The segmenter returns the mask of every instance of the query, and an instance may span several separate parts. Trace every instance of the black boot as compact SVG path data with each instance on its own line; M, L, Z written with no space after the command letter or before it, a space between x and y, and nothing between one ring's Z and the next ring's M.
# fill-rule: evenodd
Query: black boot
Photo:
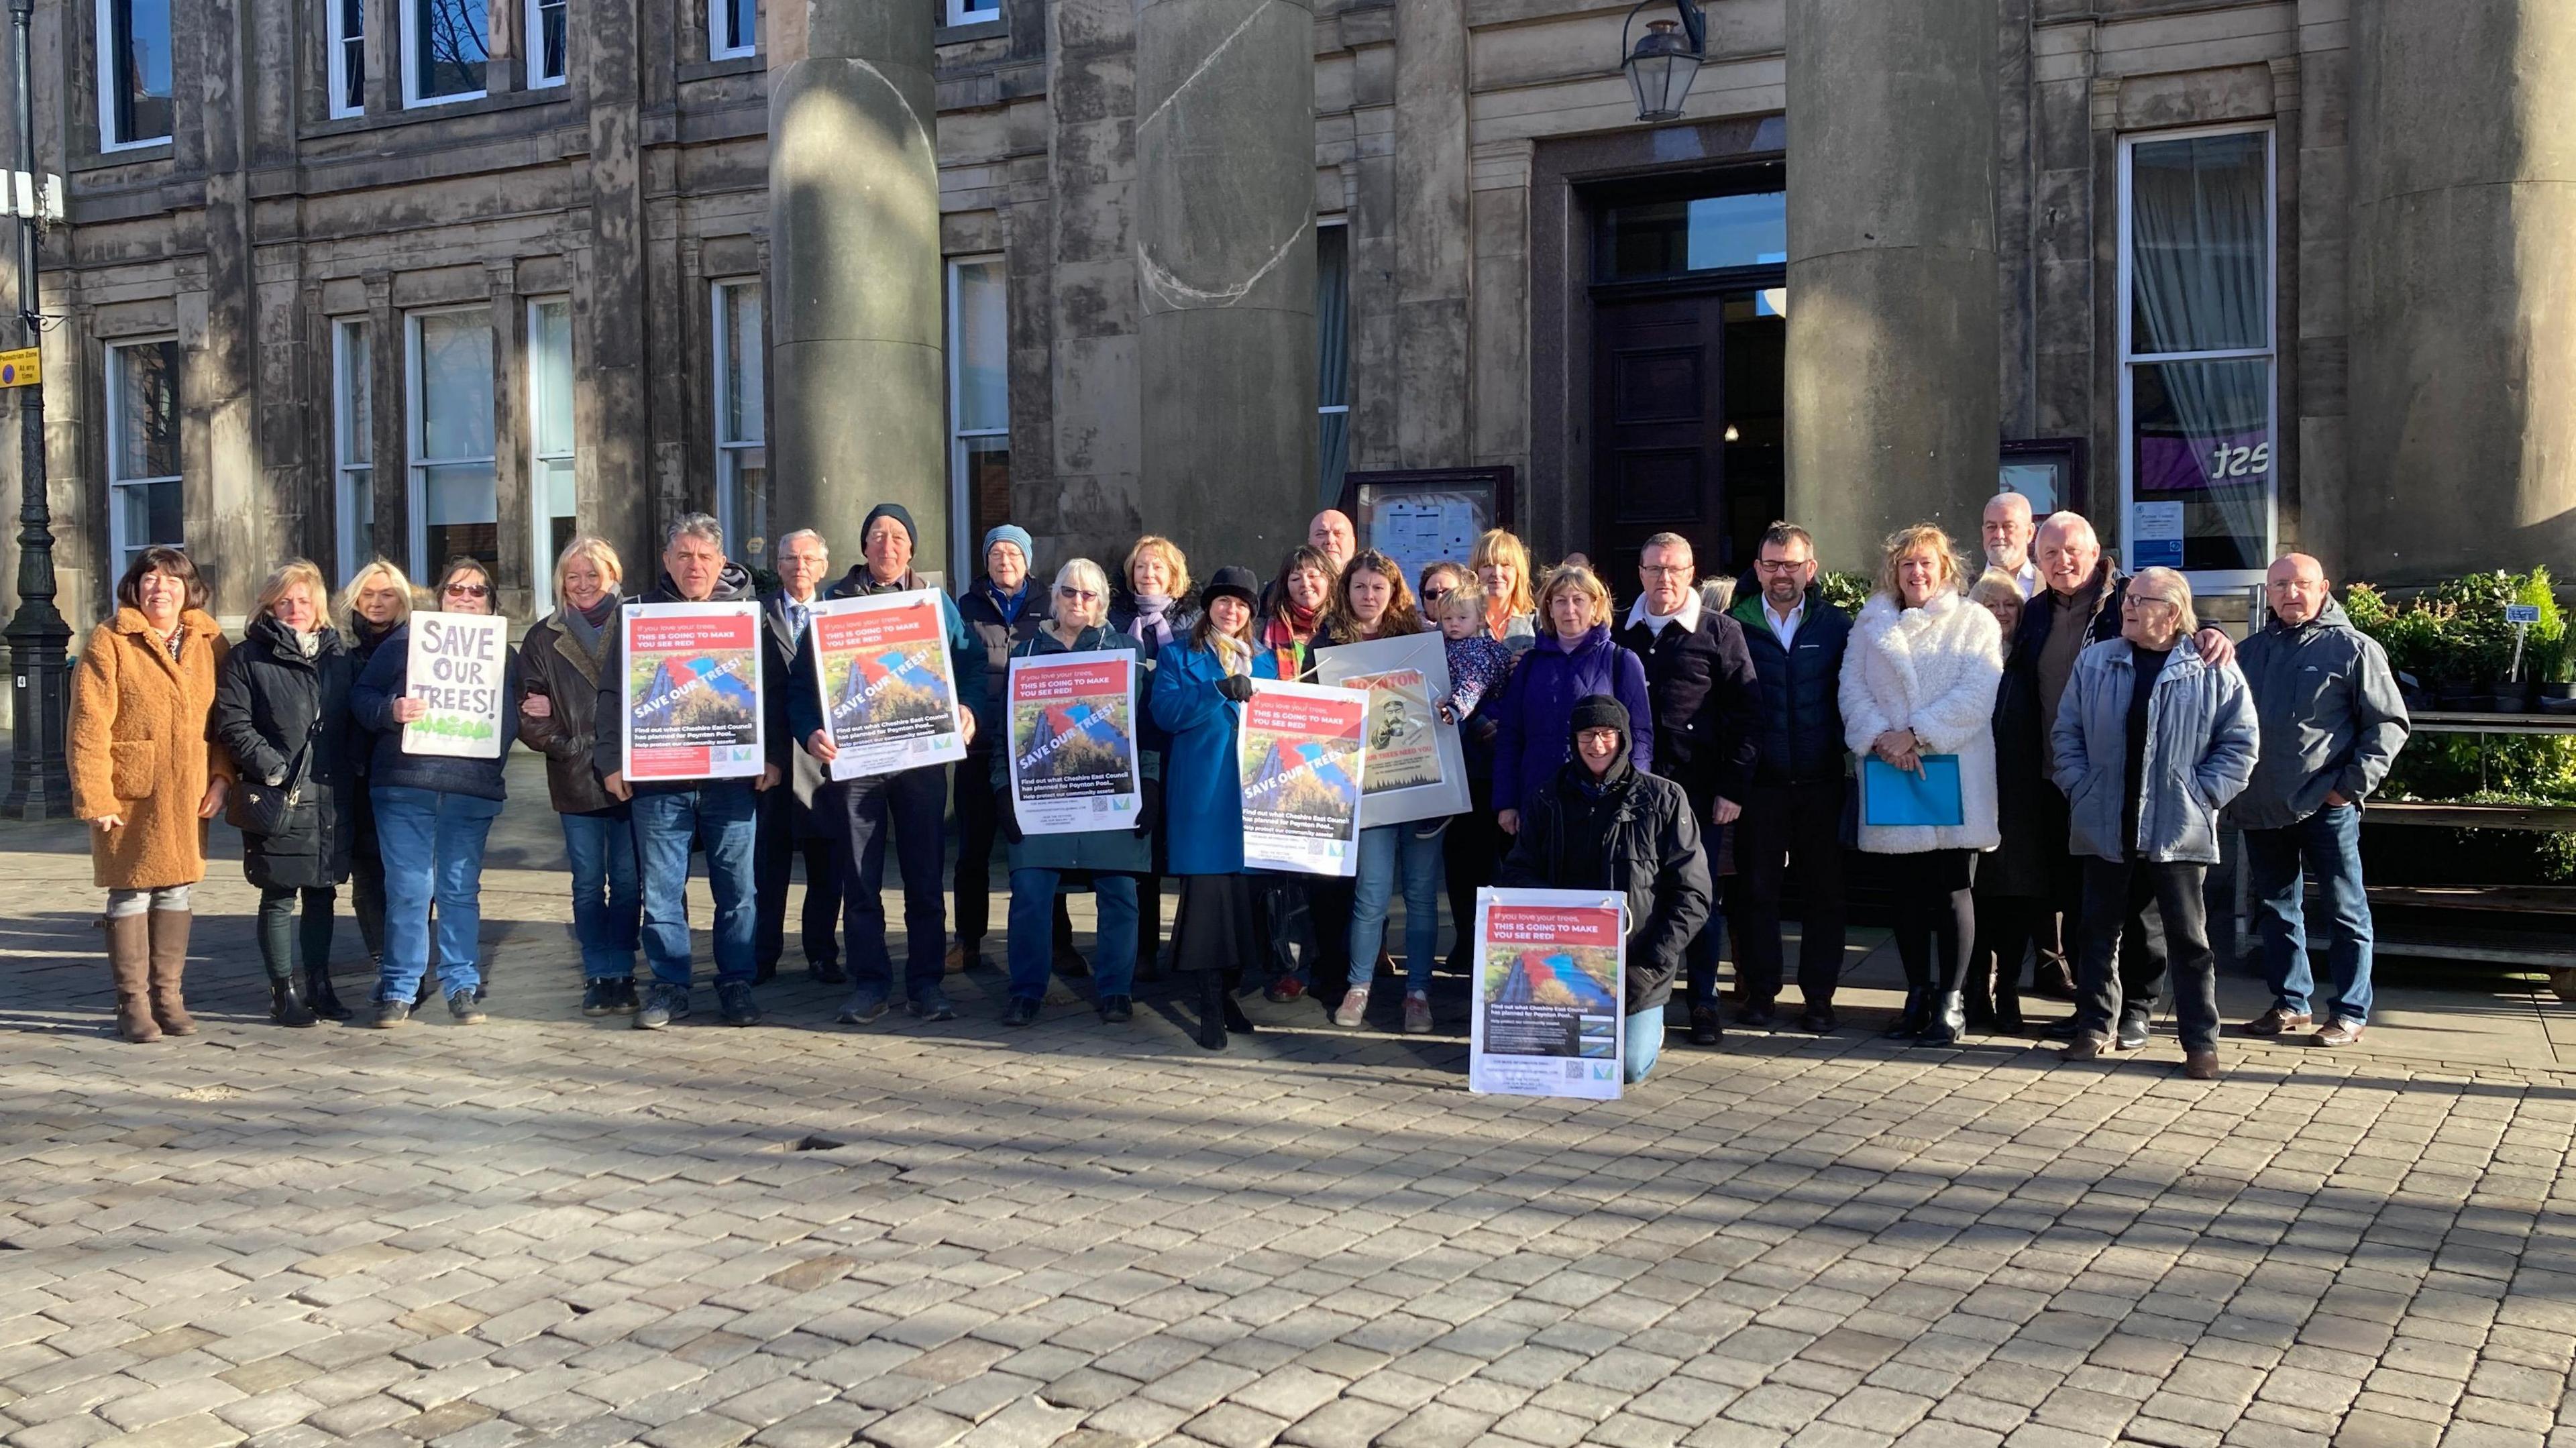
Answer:
M1909 987L1901 1014L1883 1034L1888 1038L1913 1038L1921 1035L1931 1022L1932 995L1928 987Z
M1254 1026L1241 1009L1230 982L1221 992L1222 1019L1227 1032L1248 1034L1254 1032Z
M1999 979L1994 993L1993 1004L1993 1031L1999 1034L2020 1034L2026 1031L2027 1027L2022 1011L2017 981L2006 982Z
M304 1000L307 1007L317 1018L338 1022L350 1020L353 1013L338 1000L327 966L310 966L306 968Z
M1221 973L1210 971L1202 977L1200 992L1201 1019L1198 1040L1204 1049L1224 1050L1228 1043L1228 1032L1224 1012L1227 1005L1225 985Z
M316 1016L306 1007L299 984L291 974L283 978L271 978L272 996L272 1021L282 1026L301 1028L312 1027L317 1024Z
M1961 996L1965 1026L1967 1030L1990 1033L1995 1029L1995 1003L1992 976L1982 967L1972 967L1965 981Z
M1961 991L1952 990L1938 993L1933 1001L1928 1022L1917 1039L1920 1044L1938 1046L1955 1044L1965 1029L1964 1014Z

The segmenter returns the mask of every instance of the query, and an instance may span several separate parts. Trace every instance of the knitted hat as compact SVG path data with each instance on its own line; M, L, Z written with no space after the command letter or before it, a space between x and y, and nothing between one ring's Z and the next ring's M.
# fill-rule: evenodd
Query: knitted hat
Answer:
M991 528L983 537L980 554L987 558L997 542L1010 542L1019 549L1025 566L1034 567L1034 550L1032 536L1025 530L1013 524L1005 523Z
M1257 604L1259 593L1258 580L1250 570L1237 566L1227 566L1218 569L1201 590L1202 607L1221 596L1231 595L1240 599L1249 606Z
M862 543L875 523L881 518L891 518L901 526L916 549L918 545L918 531L908 510L900 503L880 503L867 514L862 527Z
M1623 705L1610 695L1588 695L1577 701L1570 716L1569 737L1577 736L1588 730L1607 728L1619 730L1624 742L1628 738L1631 725L1630 715Z

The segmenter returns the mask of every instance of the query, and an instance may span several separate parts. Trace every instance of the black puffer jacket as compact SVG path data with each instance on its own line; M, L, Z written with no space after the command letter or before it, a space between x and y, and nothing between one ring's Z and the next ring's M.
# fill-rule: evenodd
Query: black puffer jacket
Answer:
M367 738L350 727L348 696L355 663L336 631L325 628L316 636L316 651L308 658L287 626L264 614L251 624L242 642L229 652L218 675L212 721L213 733L236 760L243 782L285 782L299 751L308 751L304 788L286 829L270 836L244 832L244 875L260 888L323 888L345 881L350 873L349 794L356 782L350 742ZM237 827L244 823L242 795L236 790L227 815Z
M1759 590L1741 592L1730 614L1740 625L1759 680L1754 780L1764 784L1818 783L1843 779L1845 751L1839 693L1843 657L1850 631L1850 618L1825 599L1820 586L1810 585L1792 647L1784 650L1763 614L1764 604Z
M1521 802L1521 831L1496 877L1497 886L1522 888L1611 889L1626 895L1629 922L1624 990L1627 1015L1658 1008L1667 1003L1686 948L1708 921L1712 902L1711 872L1690 802L1679 785L1631 766L1625 734L1620 752L1597 801L1583 793L1590 772L1578 756L1561 766L1552 785Z

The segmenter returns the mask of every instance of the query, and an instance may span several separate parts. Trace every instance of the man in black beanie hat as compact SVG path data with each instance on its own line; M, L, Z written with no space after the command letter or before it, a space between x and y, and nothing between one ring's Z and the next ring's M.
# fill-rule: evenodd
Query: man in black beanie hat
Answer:
M1520 832L1495 881L1500 887L1620 890L1626 894L1629 925L1624 986L1626 1025L1624 1080L1641 1082L1656 1062L1665 1032L1665 1007L1687 946L1705 924L1711 908L1711 878L1693 811L1681 785L1635 769L1630 760L1631 722L1626 708L1609 695L1590 695L1576 702L1569 723L1572 752L1548 788L1524 802Z

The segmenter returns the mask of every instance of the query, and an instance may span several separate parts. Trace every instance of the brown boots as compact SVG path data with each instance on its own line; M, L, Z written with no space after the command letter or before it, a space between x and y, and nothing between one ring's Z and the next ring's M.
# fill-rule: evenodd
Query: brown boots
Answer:
M165 1034L173 1036L195 1035L196 1029L182 999L182 979L192 923L192 911L176 911L148 910L151 1013Z
M136 1044L156 1041L164 1035L188 1036L197 1030L182 997L182 978L192 922L191 911L155 911L107 917L103 922L116 994L118 1034Z
M152 1013L148 994L150 981L149 924L146 912L104 918L103 923L117 1000L117 1025L119 1034L128 1042L145 1043L160 1040L162 1032Z

